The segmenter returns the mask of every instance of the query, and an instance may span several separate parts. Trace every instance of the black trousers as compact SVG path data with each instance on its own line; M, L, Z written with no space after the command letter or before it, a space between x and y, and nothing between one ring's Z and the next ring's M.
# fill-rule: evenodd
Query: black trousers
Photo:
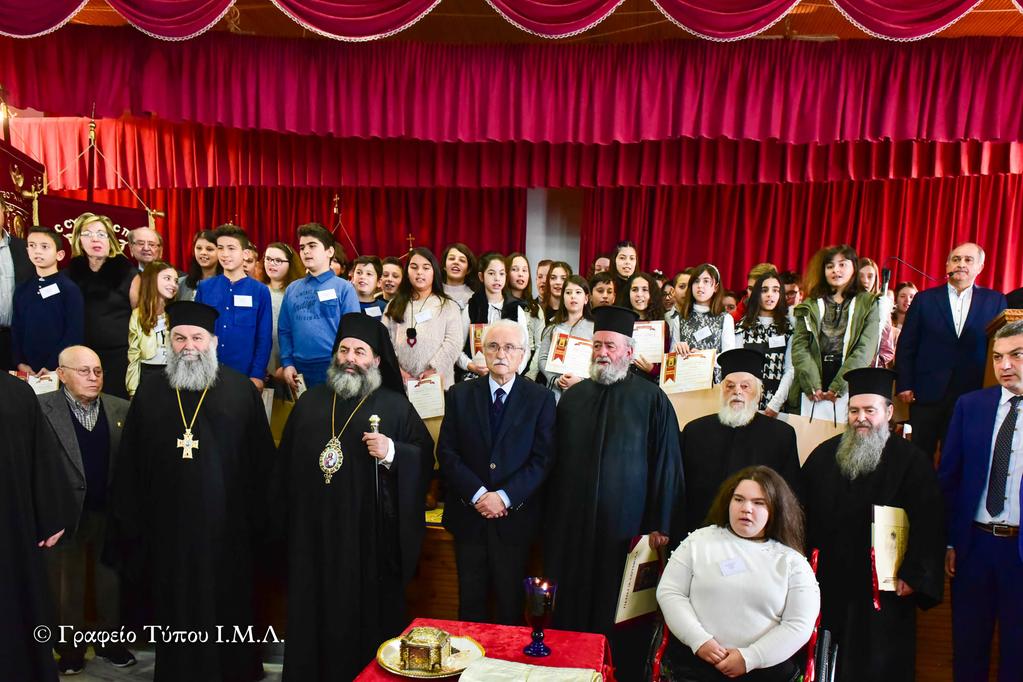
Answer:
M936 463L938 459L936 452L939 442L943 443L948 429L958 394L946 394L939 402L929 404L913 403L910 407L910 423L913 427L912 442L920 448L927 456L929 461Z
M9 327L0 327L0 371L6 372L14 369L12 354L12 345L11 332Z
M493 622L509 625L521 625L524 621L524 581L530 545L507 544L498 537L495 523L488 521L484 538L473 542L462 541L455 537L455 555L458 578L459 604L459 620L475 622ZM487 595L492 591L496 607L494 617L489 618Z

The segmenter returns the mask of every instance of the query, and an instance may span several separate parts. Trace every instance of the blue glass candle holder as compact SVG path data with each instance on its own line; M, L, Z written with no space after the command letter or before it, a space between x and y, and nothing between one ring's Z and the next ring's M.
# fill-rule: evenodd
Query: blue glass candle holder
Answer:
M544 629L548 626L553 613L557 584L542 577L529 577L524 580L525 598L525 620L532 629L532 642L522 650L526 656L543 657L550 655L551 650L544 642Z

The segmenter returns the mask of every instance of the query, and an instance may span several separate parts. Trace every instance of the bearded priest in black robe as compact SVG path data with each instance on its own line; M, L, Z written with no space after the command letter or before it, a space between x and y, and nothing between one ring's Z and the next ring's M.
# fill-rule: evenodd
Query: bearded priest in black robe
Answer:
M820 549L818 569L822 604L821 628L830 630L838 645L837 680L846 681L883 680L887 682L913 682L915 666L916 608L929 609L942 601L944 581L943 502L936 476L926 457L909 442L890 433L889 422L893 413L891 398L895 373L885 369L863 368L845 373L849 388L848 430L816 447L802 469L809 549ZM905 510L909 522L908 541L894 591L876 590L871 535L873 505L895 506Z
M0 376L0 481L0 676L6 679L30 682L56 681L58 677L52 651L52 637L59 636L53 621L52 604L43 553L57 542L63 533L66 513L71 507L70 493L65 488L57 441L41 411L37 397L27 384L3 372Z
M717 358L724 378L719 386L721 392L719 412L690 421L682 431L681 446L686 489L684 502L686 534L705 525L705 518L721 484L732 474L748 466L760 465L769 466L781 475L799 497L799 458L795 431L786 423L759 413L758 408L763 389L762 378L765 357L760 351L746 348L737 348L723 353Z
M262 400L249 378L217 362L215 330L216 310L200 303L177 302L167 306L171 347L165 373L155 374L140 385L126 418L113 484L107 559L120 570L129 585L138 586L152 611L141 624L140 641L156 640L155 681L249 682L263 677L258 644L234 633L254 626L253 565L266 531L269 482L276 452ZM165 642L165 629L196 633L207 642ZM254 631L252 636L262 640L267 633Z
M310 389L299 399L286 426L280 449L285 468L287 541L289 570L287 636L283 678L290 682L352 680L371 659L382 642L401 633L407 623L403 591L415 572L425 531L424 502L434 463L434 443L424 423L406 397L397 360L386 330L377 319L358 313L348 313L341 320L327 383Z
M637 317L634 312L614 305L594 309L593 355L590 378L564 392L557 411L555 464L546 491L547 506L544 543L545 576L559 582L553 627L608 634L612 647L612 657L620 671L619 679L631 679L642 670L645 645L649 643L649 628L615 628L614 619L626 558L634 538L649 533L652 546L666 546L673 531L673 516L683 488L677 417L668 398L658 386L629 372L633 357L632 329Z

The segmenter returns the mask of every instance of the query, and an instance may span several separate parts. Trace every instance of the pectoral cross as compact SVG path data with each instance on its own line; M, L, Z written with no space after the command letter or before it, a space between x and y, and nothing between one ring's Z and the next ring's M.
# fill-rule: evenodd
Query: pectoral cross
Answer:
M197 439L193 440L193 436L190 429L186 428L182 438L177 439L177 447L182 449L182 459L193 459L193 449L197 450L199 447L199 442Z

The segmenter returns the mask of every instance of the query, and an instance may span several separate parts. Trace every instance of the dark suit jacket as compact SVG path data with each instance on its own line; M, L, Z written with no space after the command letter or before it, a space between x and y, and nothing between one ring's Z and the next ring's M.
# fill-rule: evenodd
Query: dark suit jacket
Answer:
M938 476L945 502L947 531L947 544L955 548L958 561L970 551L971 528L982 498L986 497L991 461L992 440L994 435L996 413L1002 389L998 386L967 393L957 401L942 452ZM1007 491L1011 495L1023 495L1023 491ZM1023 536L1020 540L1020 554L1023 559Z
M946 395L958 396L982 387L986 363L987 345L986 327L1006 306L1006 298L1001 292L974 286L970 308L961 336L956 335L946 284L918 293L908 311L898 342L895 363L897 374L897 391L913 390L917 401L924 404L940 402Z
M1023 309L1023 288L1019 288L1011 292L1006 295L1008 308L1019 309Z
M42 411L57 437L62 451L63 470L69 487L73 494L75 503L71 511L72 515L67 524L66 528L69 535L76 531L80 518L87 489L83 462L69 408L62 389L39 396ZM109 484L113 474L115 457L119 447L122 429L129 406L128 402L118 397L101 393L100 398L108 424L110 440L110 447L108 472L110 476Z
M540 385L518 376L506 400L504 414L496 439L491 438L489 379L482 378L457 384L448 391L445 400L445 414L438 440L437 456L448 490L443 519L444 526L460 541L482 540L488 523L496 523L499 537L510 544L526 544L532 540L540 520L542 501L537 491L552 467L554 454L553 445L556 408L553 392ZM492 492L503 489L510 501L509 514L503 518L487 521L475 510L471 500L481 486Z
M19 284L31 278L35 273L35 269L28 257L27 250L27 244L25 240L10 235L9 246L11 250L11 255L14 267L16 284Z

